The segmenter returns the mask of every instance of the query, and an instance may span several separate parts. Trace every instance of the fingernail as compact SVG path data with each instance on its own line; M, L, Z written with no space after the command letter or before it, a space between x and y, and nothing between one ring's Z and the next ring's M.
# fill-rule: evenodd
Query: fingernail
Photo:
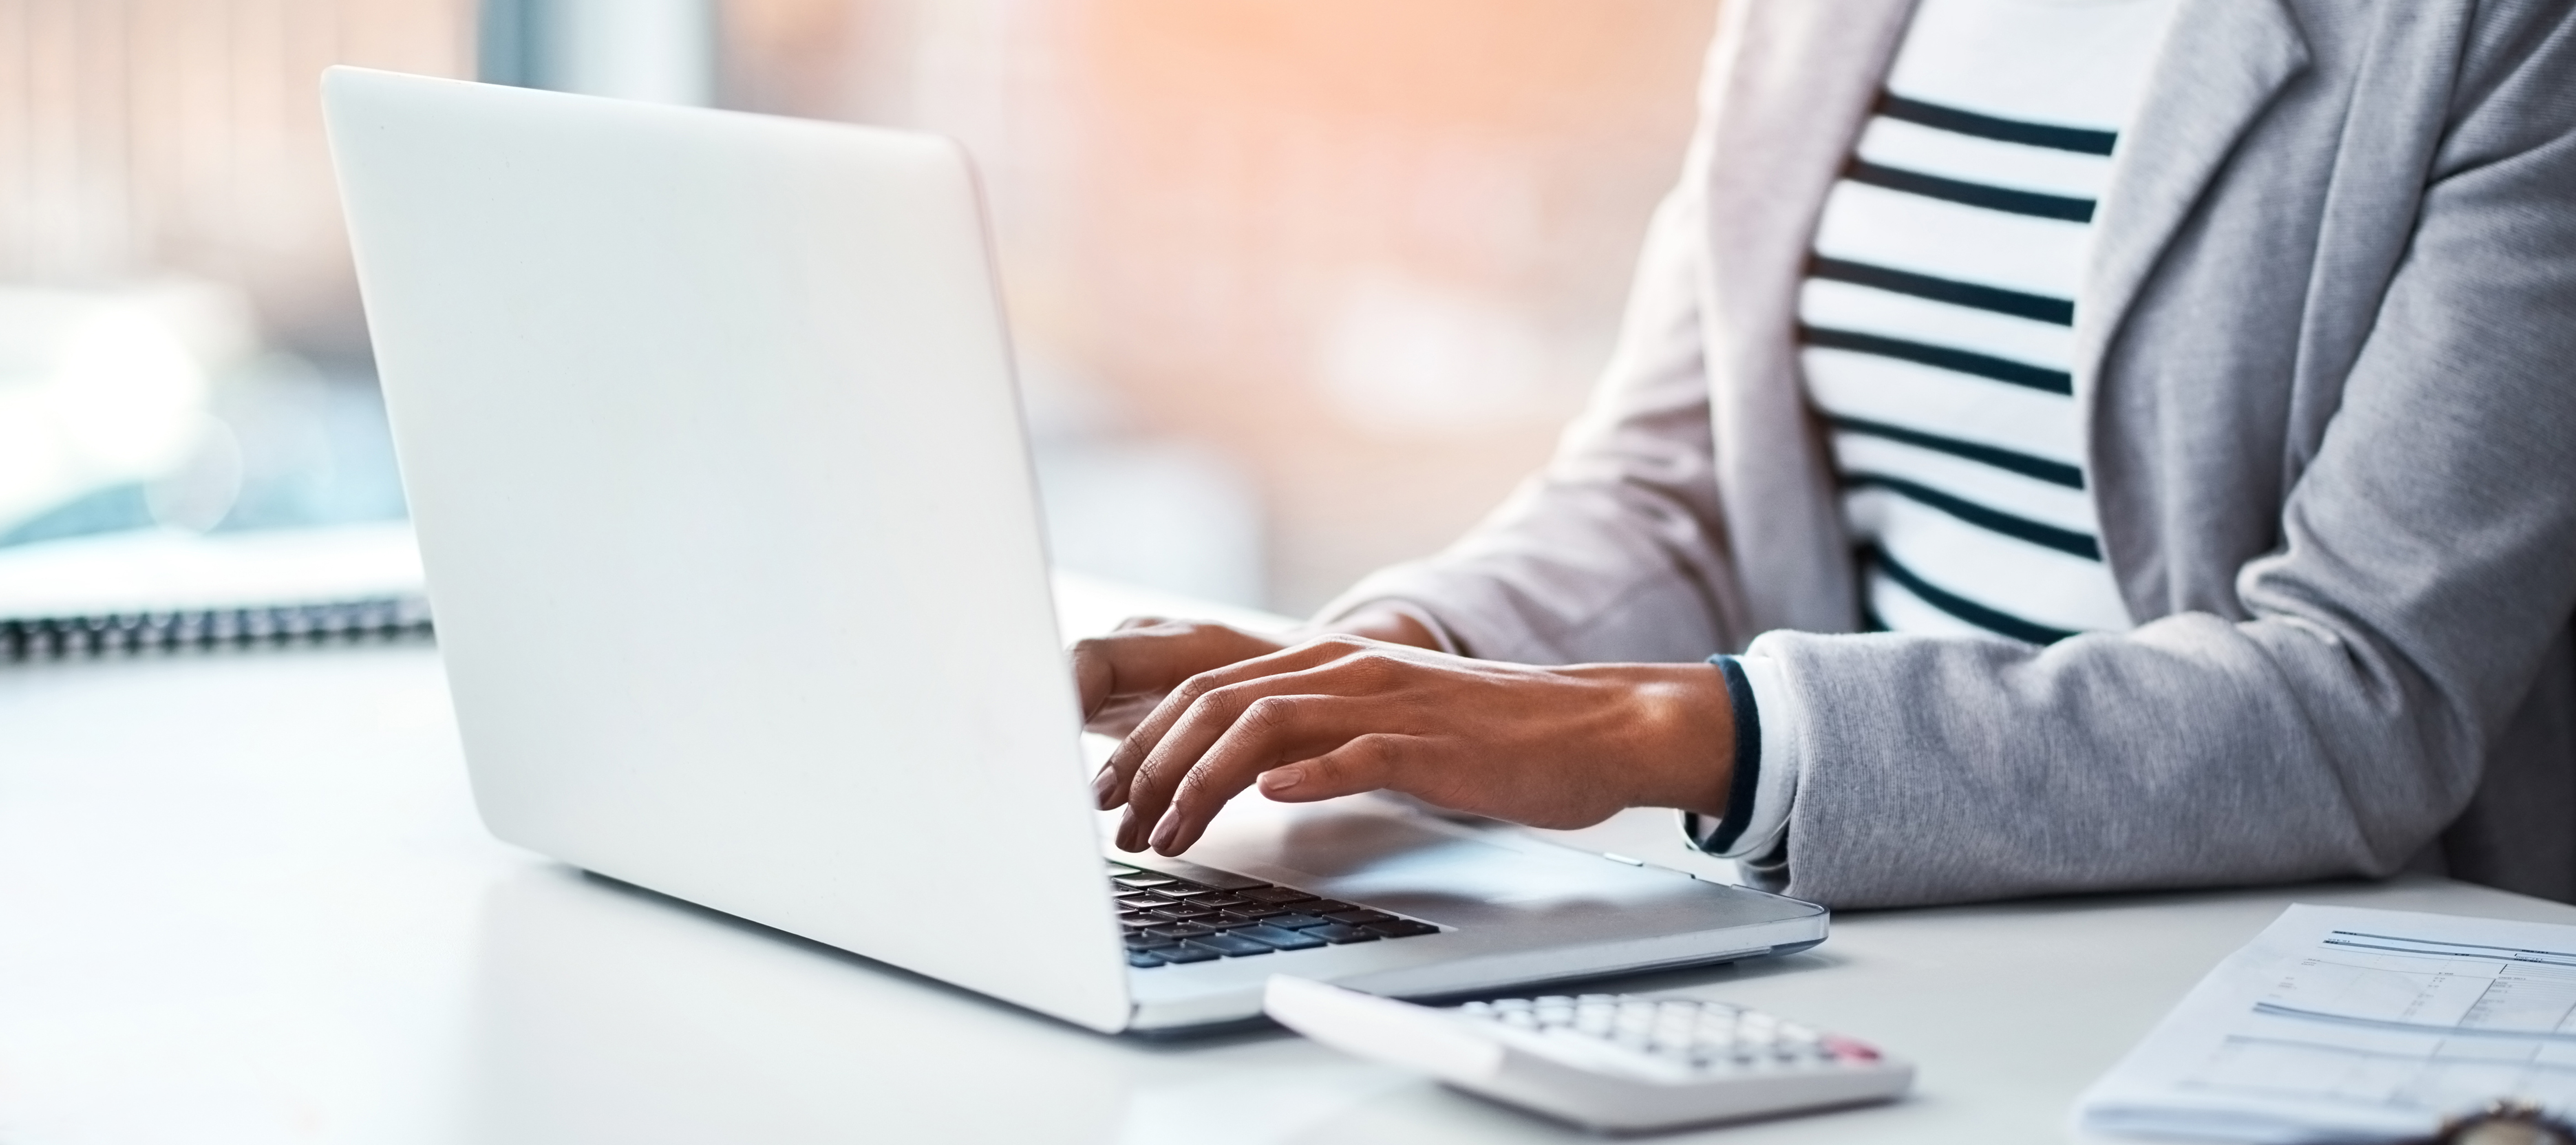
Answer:
M1095 777L1093 788L1096 804L1106 810L1111 805L1109 800L1116 786L1117 775L1113 768L1104 766Z
M1150 839L1151 844L1157 851L1164 851L1176 836L1178 829L1177 818L1167 815L1156 827Z
M1260 777L1259 784L1265 793L1283 793L1298 787L1304 780L1303 770L1295 768L1280 768L1265 773Z

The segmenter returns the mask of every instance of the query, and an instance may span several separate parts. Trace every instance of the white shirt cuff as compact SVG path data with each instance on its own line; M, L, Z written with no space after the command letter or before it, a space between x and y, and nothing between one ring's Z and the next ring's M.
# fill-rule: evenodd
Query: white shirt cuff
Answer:
M1785 833L1797 785L1798 772L1795 746L1803 716L1777 662L1769 657L1745 655L1735 658L1754 696L1759 732L1758 773L1751 812L1742 835L1719 857L1738 858L1763 855L1775 847Z

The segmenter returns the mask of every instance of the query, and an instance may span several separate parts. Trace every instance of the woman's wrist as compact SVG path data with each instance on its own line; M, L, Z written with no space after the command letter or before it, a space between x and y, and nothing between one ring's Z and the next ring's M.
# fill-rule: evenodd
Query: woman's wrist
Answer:
M1625 800L1629 806L1669 807L1717 818L1727 813L1733 768L1735 734L1732 705L1723 673L1707 664L1616 664L1579 666L1564 670L1574 673L1605 676L1624 685L1624 749L1611 756L1622 761L1621 771L1628 781Z

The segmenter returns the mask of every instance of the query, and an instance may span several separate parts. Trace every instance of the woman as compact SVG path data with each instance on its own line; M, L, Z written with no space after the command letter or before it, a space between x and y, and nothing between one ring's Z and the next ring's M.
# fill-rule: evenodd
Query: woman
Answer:
M1620 349L1551 466L1448 552L1371 576L1322 613L1315 638L1286 643L1204 623L1138 623L1074 652L1094 728L1130 734L1097 780L1102 804L1129 808L1119 844L1177 853L1247 784L1292 801L1380 788L1537 826L1582 826L1630 805L1680 807L1694 839L1784 893L1846 907L2430 870L2569 901L2576 892L2576 43L2570 3L2517 0L1736 0L1724 9L1684 176L1651 227Z

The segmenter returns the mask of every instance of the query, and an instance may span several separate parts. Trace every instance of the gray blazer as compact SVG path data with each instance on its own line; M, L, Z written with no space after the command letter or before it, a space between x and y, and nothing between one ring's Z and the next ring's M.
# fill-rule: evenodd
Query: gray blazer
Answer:
M2076 381L2103 544L2137 629L2034 647L2000 639L1857 634L1857 583L1823 439L1802 395L1792 315L1813 227L1903 31L1910 0L1730 0L1704 77L1701 121L1679 186L1654 217L1618 354L1553 463L1451 550L1368 578L1326 614L1385 599L1418 605L1469 655L1527 662L1690 659L1737 648L1774 658L1807 718L1765 734L1799 779L1784 848L1750 869L1787 894L1848 907L2431 870L2561 900L2576 900L2576 117L2576 16L2566 0L2185 0L2096 221L2097 250L2078 304Z

